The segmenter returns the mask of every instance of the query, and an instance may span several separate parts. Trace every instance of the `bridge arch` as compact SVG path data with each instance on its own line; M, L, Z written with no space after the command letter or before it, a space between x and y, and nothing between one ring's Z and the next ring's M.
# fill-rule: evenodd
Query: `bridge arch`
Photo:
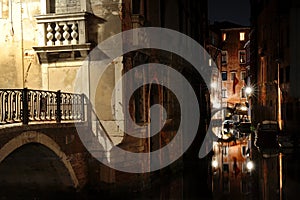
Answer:
M36 143L41 144L53 151L61 160L68 171L72 181L75 188L79 188L79 182L74 171L72 166L66 155L61 149L59 145L51 138L46 135L45 134L34 131L28 131L23 133L12 139L3 146L0 150L0 163L8 156L14 151L24 145L31 143Z

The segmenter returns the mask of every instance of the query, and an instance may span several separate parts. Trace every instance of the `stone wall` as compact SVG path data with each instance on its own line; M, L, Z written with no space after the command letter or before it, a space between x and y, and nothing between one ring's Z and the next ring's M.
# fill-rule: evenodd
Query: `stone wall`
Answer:
M80 12L81 10L80 1L78 0L56 0L55 3L55 12L56 14L65 13Z

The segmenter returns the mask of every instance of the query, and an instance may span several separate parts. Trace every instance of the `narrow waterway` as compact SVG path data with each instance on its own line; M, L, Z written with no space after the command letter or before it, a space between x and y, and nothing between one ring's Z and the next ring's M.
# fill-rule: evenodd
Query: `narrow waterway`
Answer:
M154 178L152 187L143 192L131 192L119 194L115 193L113 198L104 194L90 191L88 189L81 192L76 192L72 187L72 182L67 171L56 155L48 149L39 144L29 144L17 150L7 157L0 165L0 199L62 199L113 199L117 198L128 199L185 199L247 199L264 200L262 199L283 200L297 199L300 195L300 148L296 147L287 149L262 152L253 147L251 156L254 166L253 170L246 172L242 170L236 174L229 172L226 176L218 171L212 171L211 180L205 180L205 167L201 166L201 161L197 163L193 162L187 163L186 161L184 171L176 174L171 173L167 175Z

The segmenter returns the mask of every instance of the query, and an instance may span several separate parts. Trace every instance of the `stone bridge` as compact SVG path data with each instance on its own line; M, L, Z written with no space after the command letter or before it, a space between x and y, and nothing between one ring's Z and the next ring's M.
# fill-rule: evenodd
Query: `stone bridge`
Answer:
M76 128L74 123L42 123L38 124L23 125L15 126L11 126L1 127L0 132L0 166L2 161L15 151L22 148L27 145L33 143L42 145L53 151L66 168L72 184L73 188L80 188L84 186L87 182L89 178L88 169L88 163L90 156L83 145L77 133ZM78 122L76 126L86 127L86 124Z
M50 176L54 176L54 172L58 175L52 179L61 179L58 182L52 181L52 186L58 183L64 183L68 186L79 190L88 184L104 181L110 182L110 173L106 173L104 169L111 170L95 160L84 146L78 133L78 131L100 137L99 133L106 133L103 127L89 106L88 100L84 95L80 94L63 93L59 91L52 91L30 90L26 88L24 89L0 89L0 170L1 176L0 181L0 185L18 184L34 183L38 185L44 182ZM25 169L20 166L16 166L18 162L21 166L25 163L31 167ZM32 179L36 176L42 176L33 180L22 180L22 176ZM17 177L14 173L18 173L23 172ZM92 117L94 122L98 120L98 123L92 123ZM18 155L18 159L14 158ZM9 165L6 163L13 163ZM17 161L22 160L22 162Z

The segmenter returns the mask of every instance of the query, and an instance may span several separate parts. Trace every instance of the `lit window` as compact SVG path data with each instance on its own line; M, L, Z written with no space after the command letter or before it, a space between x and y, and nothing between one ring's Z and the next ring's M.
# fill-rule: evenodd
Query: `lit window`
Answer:
M226 65L227 64L227 60L228 56L227 55L227 51L222 51L221 54L221 61L222 65Z
M245 32L240 32L240 41L244 41L245 39Z
M226 71L222 71L222 81L226 81L227 79L227 72Z
M246 77L246 71L242 71L241 74L241 80L245 81Z
M227 98L227 90L226 89L222 89L222 98Z
M239 53L238 57L239 55L239 63L241 64L245 64L246 62L246 51L244 50L240 50Z
M222 40L225 41L226 41L227 37L227 35L228 34L224 33L222 35Z

